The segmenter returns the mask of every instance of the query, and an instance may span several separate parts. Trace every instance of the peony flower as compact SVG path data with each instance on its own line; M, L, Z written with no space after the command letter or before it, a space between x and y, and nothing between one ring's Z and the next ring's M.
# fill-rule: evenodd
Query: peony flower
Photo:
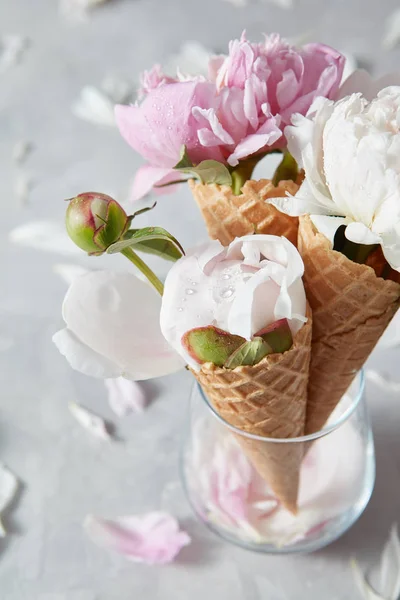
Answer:
M178 163L182 146L186 146L188 157L194 165L209 158L235 168L242 161L273 148L283 148L287 145L282 133L293 112L306 113L316 96L334 97L338 89L344 67L344 57L334 49L318 44L310 44L298 50L274 35L261 44L252 44L244 38L231 42L229 56L212 58L209 67L209 82L196 78L182 82L165 77L157 66L145 75L142 82L141 95L145 95L143 102L135 106L116 106L117 124L124 139L149 162L137 172L132 196L136 199L149 192L154 185L162 185L180 178L172 168Z
M160 319L162 333L171 345L194 369L199 370L199 365L182 343L183 335L192 329L212 325L226 332L249 340L258 332L280 319L287 319L293 336L305 322L306 300L302 279L304 268L302 260L296 249L286 238L267 235L251 235L235 239L227 249L215 241L178 260L168 274L165 284Z
M63 306L63 317L67 327L54 335L53 341L73 368L87 375L100 378L116 378L122 376L129 379L141 380L173 373L184 366L183 361L169 346L161 333L159 326L159 316L161 305L161 299L155 290L132 274L97 271L88 273L74 280L66 295Z
M291 115L296 112L304 114L318 95L333 99L338 90L343 72L345 59L342 54L330 47L322 44L310 44L298 49L288 43L275 33L266 37L264 43L256 44L248 42L244 36L239 40L231 41L229 48L229 55L219 69L216 79L217 88L232 87L244 89L254 112L259 112L263 103L268 102L271 115L280 115L283 126L289 123ZM282 138L279 145L285 145Z
M335 103L325 99L318 99L306 117L296 115L293 119L293 126L287 127L285 132L288 138L289 150L305 170L307 178L293 199L277 199L273 202L283 211L293 215L309 213L317 229L333 242L334 236L340 224L347 225L345 232L347 239L358 244L369 245L380 244L385 258L394 270L400 271L400 163L398 158L400 151L400 86L384 88L371 103L360 94L354 94Z

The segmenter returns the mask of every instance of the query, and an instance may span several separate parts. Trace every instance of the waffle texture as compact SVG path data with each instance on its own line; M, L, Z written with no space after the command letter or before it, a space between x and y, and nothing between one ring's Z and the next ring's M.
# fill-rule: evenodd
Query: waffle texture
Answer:
M308 310L308 321L296 334L292 348L283 354L274 354L267 356L255 366L240 366L233 370L217 367L211 363L204 364L199 372L192 371L214 408L225 421L244 432L270 438L289 438L303 435L305 426L312 329L311 314ZM301 444L286 444L255 440L237 434L236 437L243 450L261 476L265 479L284 506L294 514L297 509L297 501L300 467L304 451Z
M241 195L234 195L230 186L213 184L203 184L190 180L189 185L205 221L210 238L217 239L225 246L229 245L235 238L254 233L275 235L287 237L293 244L297 244L298 218L289 216L279 211L272 205L268 203L268 198L285 197L287 192L293 196L297 191L300 185L292 181L281 181L276 188L270 180L263 179L258 181L249 180L244 184Z
M393 281L385 280L377 276L371 267L354 263L342 254L331 249L331 245L327 238L316 230L308 215L299 218L298 248L305 265L304 283L308 301L312 309L313 317L313 335L307 410L306 434L312 433L321 429L371 352L400 305L400 285Z

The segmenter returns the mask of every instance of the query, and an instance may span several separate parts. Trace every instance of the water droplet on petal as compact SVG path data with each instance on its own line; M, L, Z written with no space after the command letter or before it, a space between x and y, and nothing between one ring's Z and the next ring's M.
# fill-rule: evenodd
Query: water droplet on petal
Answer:
M194 290L190 288L189 288L188 289L187 288L185 292L187 295L191 295L195 294L195 290Z
M178 307L177 311L178 309L178 312L182 312L183 310L183 308L182 307Z
M223 280L228 280L232 277L228 274L223 274L222 277Z
M233 287L229 287L227 288L222 289L220 295L222 298L229 298L233 295L234 291L234 289Z

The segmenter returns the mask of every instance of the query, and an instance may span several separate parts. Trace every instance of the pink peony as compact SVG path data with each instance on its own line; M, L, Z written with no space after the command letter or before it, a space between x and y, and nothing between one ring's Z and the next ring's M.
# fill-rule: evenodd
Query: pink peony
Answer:
M133 199L141 198L155 186L181 178L173 168L179 160L181 148L185 144L190 159L195 164L207 159L213 159L233 167L249 157L276 148L286 148L286 142L282 131L294 112L305 114L316 96L334 97L336 93L343 73L344 57L335 50L320 44L310 44L297 50L275 34L259 44L252 44L244 38L230 42L229 56L212 58L209 67L209 82L197 78L183 82L165 76L157 66L143 76L141 89L142 103L135 106L116 106L117 124L124 139L149 162L137 172L134 184Z

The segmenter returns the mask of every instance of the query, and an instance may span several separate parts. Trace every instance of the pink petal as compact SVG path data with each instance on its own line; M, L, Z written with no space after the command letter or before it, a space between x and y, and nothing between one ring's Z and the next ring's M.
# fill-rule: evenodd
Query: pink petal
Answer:
M114 550L118 553L124 555L128 560L148 564L164 564L172 562L184 546L190 544L191 540L188 534L180 529L179 525L175 518L164 512L151 512L140 516L121 517L114 520L106 520L89 515L84 522L84 527L90 538L100 546Z
M183 175L177 171L169 168L154 167L148 164L146 164L139 168L136 174L131 188L130 199L133 201L139 200L152 191L159 194L165 194L173 192L173 186L168 186L165 188L157 188L153 190L153 186L158 185L163 185L175 180L183 179Z
M106 379L104 382L109 394L109 404L113 411L120 417L125 416L132 412L140 413L143 412L146 406L146 397L143 388L139 383L120 377L115 379Z
M130 146L138 152L153 166L171 168L178 162L182 146L186 145L190 157L195 163L206 158L214 158L218 160L220 152L211 151L205 152L201 146L197 136L198 124L192 114L193 107L209 109L218 102L215 87L212 83L201 81L189 81L162 85L150 92L139 106L115 106L115 112L116 120L121 134Z
M283 139L282 133L277 124L276 118L272 117L265 122L258 130L257 132L246 137L238 144L233 152L228 159L228 163L232 166L237 165L240 160L249 156L259 151L267 146L271 146L281 138Z

